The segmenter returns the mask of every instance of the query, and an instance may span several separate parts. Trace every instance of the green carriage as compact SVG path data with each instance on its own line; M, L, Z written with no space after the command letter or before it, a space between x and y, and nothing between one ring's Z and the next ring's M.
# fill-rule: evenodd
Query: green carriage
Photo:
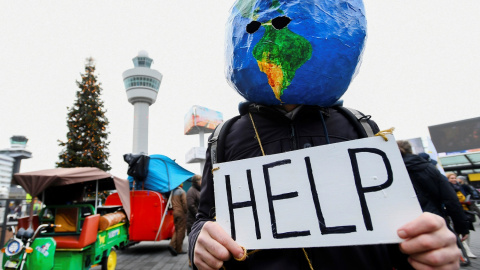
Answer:
M53 269L72 270L81 270L88 269L101 263L102 269L114 270L116 265L116 249L123 248L129 244L128 228L129 204L129 192L128 181L115 177L96 168L63 168L18 174L14 174L14 180L23 187L26 191L34 196L42 195L42 201L46 204L38 215L32 215L19 219L16 233L6 244L2 252L4 253L2 269L49 270ZM84 201L86 192L108 190L118 190L124 208L106 208L110 211L125 211L125 218L117 223L99 227L101 217L97 199L90 201Z

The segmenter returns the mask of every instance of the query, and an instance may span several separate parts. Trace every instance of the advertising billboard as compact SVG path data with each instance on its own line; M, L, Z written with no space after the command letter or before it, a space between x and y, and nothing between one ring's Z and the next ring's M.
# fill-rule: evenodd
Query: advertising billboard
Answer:
M428 127L431 138L436 148L438 153L467 152L472 151L480 151L480 117L475 118L452 122Z
M198 134L201 130L205 133L211 133L219 123L223 122L223 114L217 111L211 110L207 108L195 105L186 113L184 121L184 134L187 135Z

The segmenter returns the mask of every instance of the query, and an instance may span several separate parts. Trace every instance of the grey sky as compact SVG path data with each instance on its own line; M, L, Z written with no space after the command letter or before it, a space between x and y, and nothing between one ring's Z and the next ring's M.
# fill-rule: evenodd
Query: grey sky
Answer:
M123 154L132 152L133 105L128 104L121 75L123 71L133 67L131 60L141 50L146 50L154 61L153 67L164 75L156 103L150 107L149 154L163 154L177 160L179 164L196 173L200 173L198 164L185 164L185 154L190 148L199 144L198 136L183 136L184 116L192 105L199 105L223 112L225 120L237 114L237 104L243 99L226 84L223 71L224 26L233 1L165 1L0 1L0 36L2 45L0 53L0 148L8 148L11 135L24 135L29 138L28 147L33 153L33 158L23 161L21 170L26 171L53 168L60 152L57 140L65 140L67 107L73 104L77 88L75 82L84 71L84 62L87 57L95 57L98 77L103 89L102 96L110 123L110 146L112 173L121 177L126 177L127 164L123 161ZM395 135L398 140L428 135L428 126L479 116L480 82L480 7L478 0L460 1L407 0L381 1L365 1L368 25L368 38L360 72L343 98L346 106L352 107L372 116L382 129L396 127Z

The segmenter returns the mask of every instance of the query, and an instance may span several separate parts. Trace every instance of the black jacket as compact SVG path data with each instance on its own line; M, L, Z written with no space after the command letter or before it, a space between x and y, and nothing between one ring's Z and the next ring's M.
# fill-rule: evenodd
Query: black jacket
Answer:
M284 152L326 144L328 140L331 144L356 139L360 137L352 124L343 114L333 108L321 108L314 106L304 106L288 114L280 112L277 108L252 104L248 108L252 115L266 155ZM398 269L411 269L406 260L406 256L400 253L397 245L369 245L367 246L357 246L310 248L305 248L314 270L329 269L386 269L391 270L394 265ZM233 259L225 263L226 270L239 269L286 269L290 270L301 269L309 269L308 263L302 249L273 249L259 251L251 255L243 262L238 262ZM250 117L246 112L229 128L225 148L224 161L231 161L260 156L262 155ZM198 235L206 221L214 221L215 211L213 177L211 171L212 167L209 144L203 176L199 210L196 221L189 236L189 255L193 263L193 252ZM375 132L378 132L378 128L372 120L370 124Z
M480 194L476 188L469 184L462 184L462 186L466 194L465 196L470 195L472 200L480 200Z
M469 234L469 224L456 194L446 177L442 175L436 167L429 162L417 155L407 154L403 156L406 167L423 211L433 213L441 216L445 218L450 217L454 225L454 229L457 234Z
M191 229L192 226L195 221L196 218L195 218L198 211L199 200L200 196L200 186L198 182L194 181L193 181L191 186L187 192L187 224L187 233L190 233Z

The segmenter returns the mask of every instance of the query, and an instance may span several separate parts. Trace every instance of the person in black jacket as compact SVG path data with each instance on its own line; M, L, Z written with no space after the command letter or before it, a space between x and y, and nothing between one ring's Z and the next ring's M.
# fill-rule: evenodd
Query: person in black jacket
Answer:
M250 104L241 107L240 116L226 131L220 154L220 145L214 150L216 156L211 156L212 144L211 139L207 150L197 219L189 236L189 255L195 269L208 270L224 268L228 270L243 269L273 269L277 270L324 269L409 269L413 267L421 269L459 269L459 252L454 234L447 229L444 220L437 215L426 213L399 228L396 234L404 240L401 244L303 248L282 248L247 252L225 232L215 220L215 192L213 183L212 158L220 158L224 162L280 153L333 143L339 143L366 137L366 129L358 128L358 119L347 116L341 108L334 105L347 89L358 68L366 36L366 22L362 0L337 0L333 1L311 0L296 1L286 0L237 0L233 6L226 33L226 76L231 84ZM367 124L373 132L378 132L378 126L367 116L361 116L362 124Z
M468 237L469 231L469 223L467 218L464 213L463 209L454 190L446 178L432 163L418 155L413 154L411 145L408 141L400 140L397 143L407 170L413 185L418 199L423 211L436 214L446 219L450 217L453 223L455 232L464 238Z
M186 221L187 234L189 234L192 226L195 221L197 212L198 212L198 208L200 196L200 190L202 177L199 175L194 175L192 178L192 185L188 190L186 194L187 206L187 223Z
M406 240L400 245L381 245L352 246L313 248L299 249L284 249L262 250L249 255L246 261L238 262L231 257L240 258L244 255L242 248L215 223L215 209L212 167L209 144L203 176L200 203L197 219L189 236L189 255L194 263L194 268L203 269L219 269L224 263L225 269L286 269L290 270L301 269L393 269L410 269L414 266L427 265L450 265L451 269L458 267L458 249L455 245L455 236L448 231L442 218L424 214L418 219L402 227L399 235ZM358 132L345 116L334 107L329 108L301 105L289 110L289 106L265 106L253 103L241 112L241 117L230 127L225 141L224 160L231 161L260 156L263 152L267 155L331 143L336 143L360 138ZM421 242L435 235L434 247L425 248ZM372 121L368 122L377 132L379 127ZM401 251L411 255L409 265L405 255ZM260 147L257 137L261 138L262 147ZM431 257L434 253L439 256Z
M188 189L187 194L187 217L186 224L187 232L187 236L190 234L192 226L194 223L196 219L196 215L198 211L198 208L200 196L200 190L202 177L199 175L194 175L192 178L192 186ZM191 266L191 262L189 258L189 266Z

